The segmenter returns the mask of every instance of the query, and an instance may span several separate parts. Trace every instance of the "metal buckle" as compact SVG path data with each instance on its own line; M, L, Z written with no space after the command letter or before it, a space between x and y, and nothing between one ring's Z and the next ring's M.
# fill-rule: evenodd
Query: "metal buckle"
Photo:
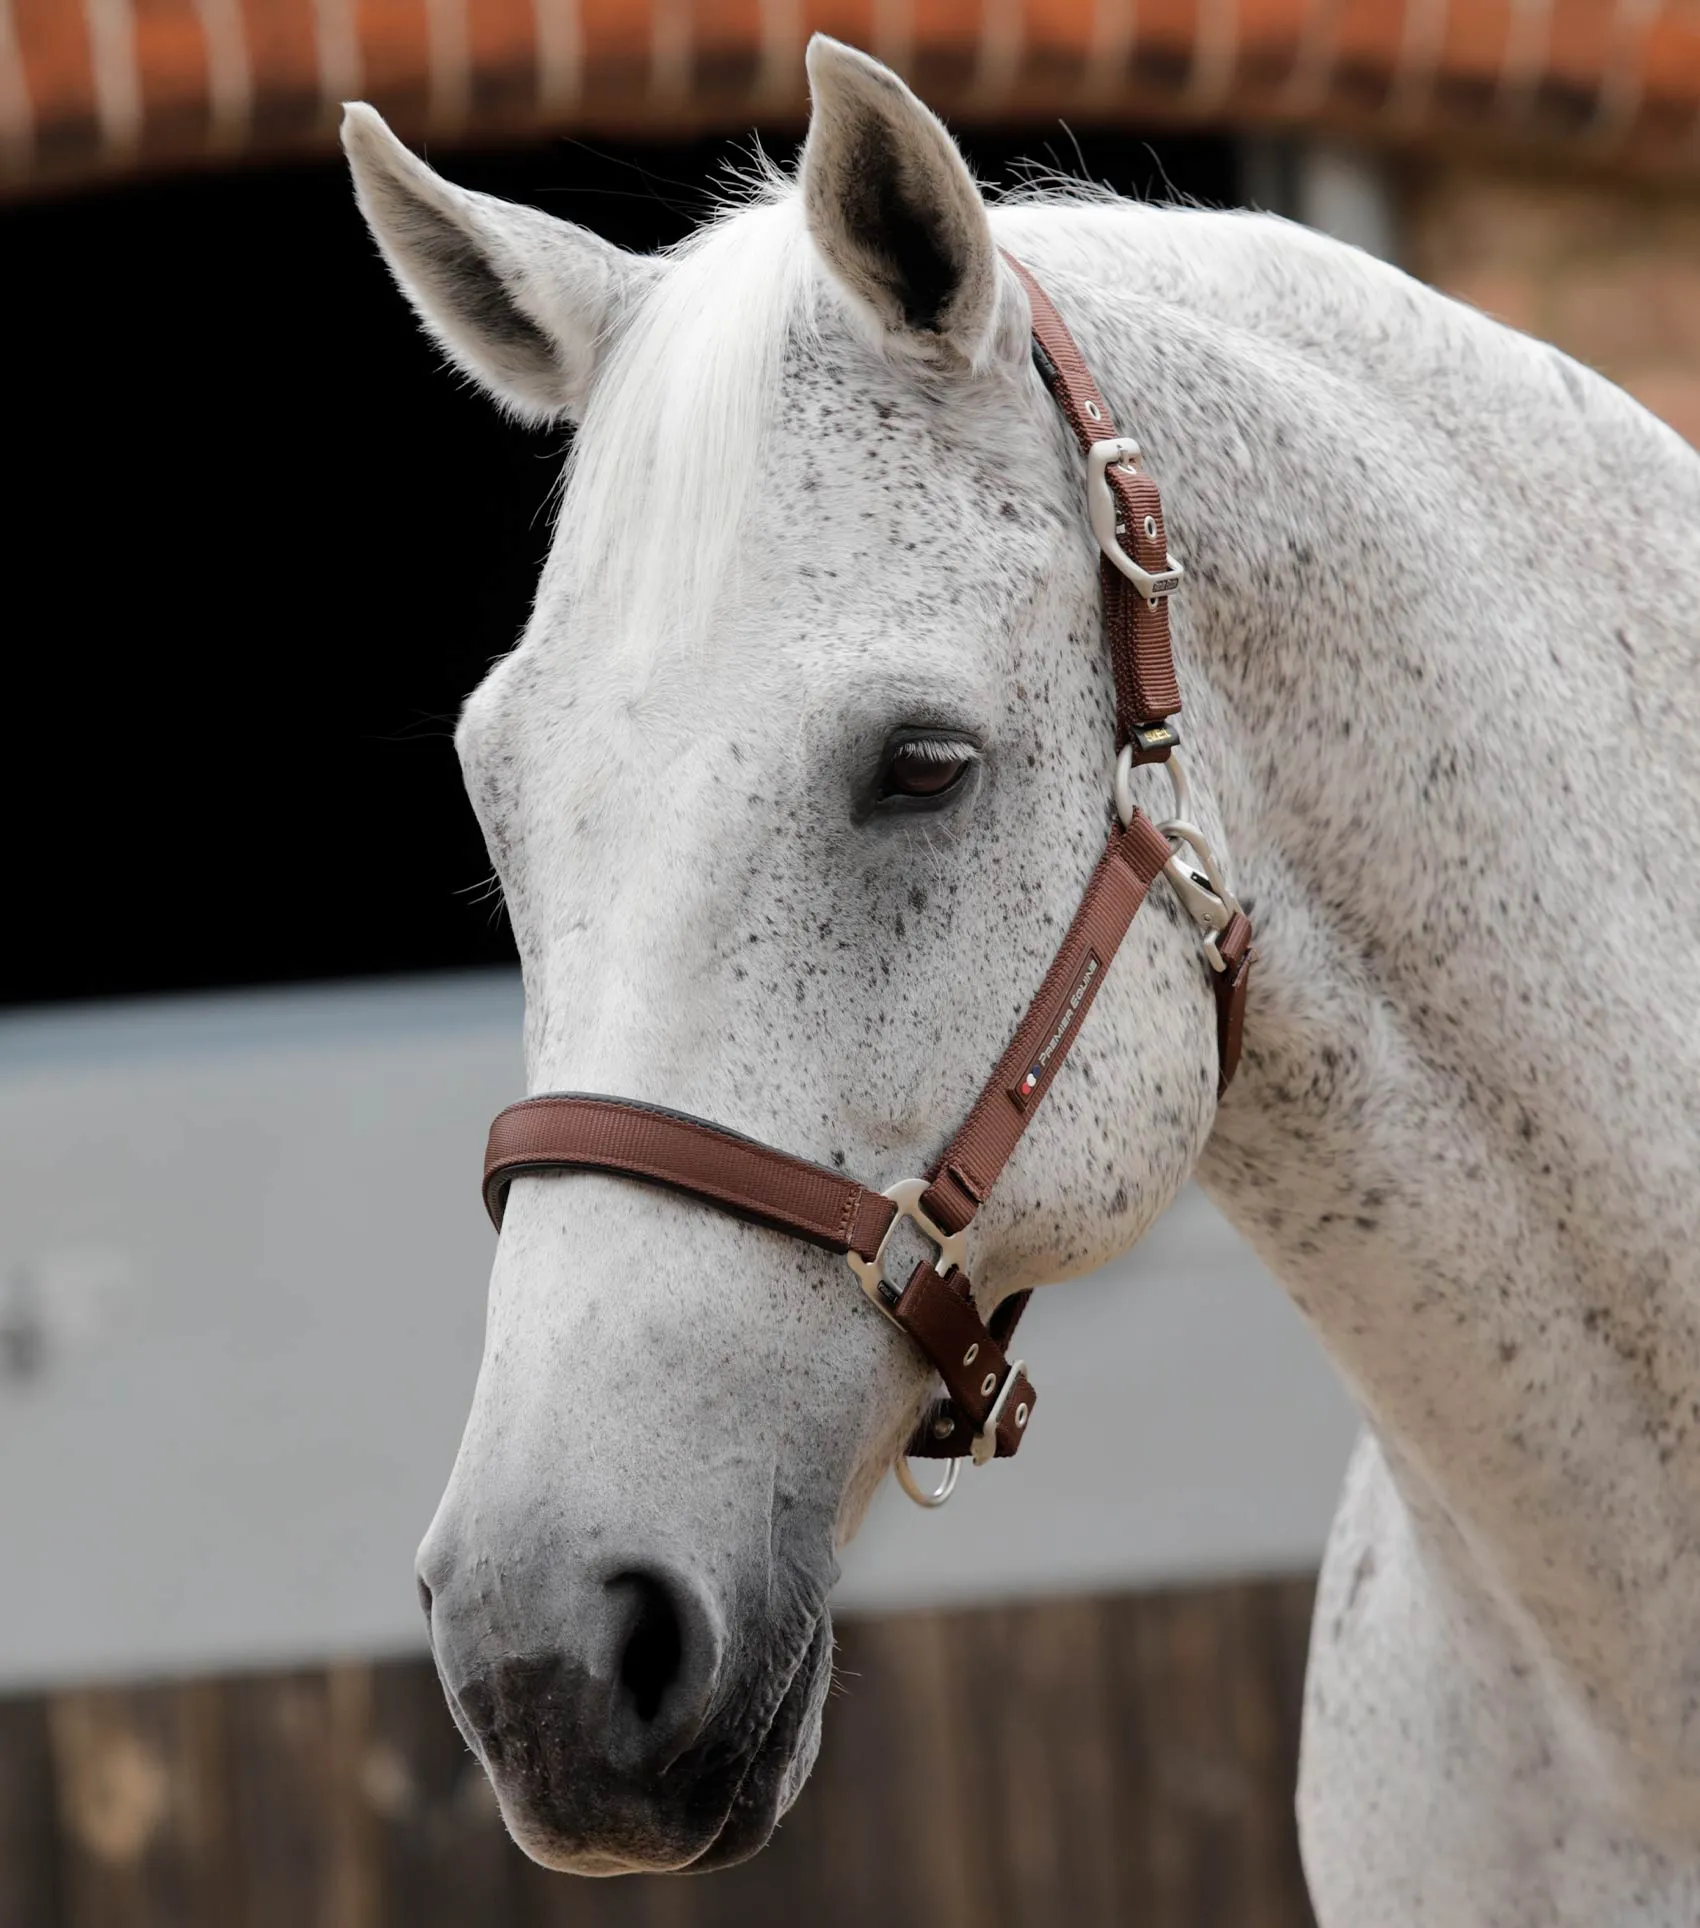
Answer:
M971 1447L971 1455L976 1467L987 1463L995 1456L997 1427L1007 1400L1018 1378L1025 1371L1025 1360L1018 1359L1010 1363L1001 1386L986 1419L974 1437ZM1022 1413L1018 1411L1018 1423L1025 1424Z
M882 1195L895 1203L897 1210L872 1259L851 1251L845 1255L851 1270L855 1273L867 1297L889 1318L899 1292L884 1280L884 1256L899 1222L908 1218L939 1253L933 1265L940 1276L963 1264L966 1230L951 1235L935 1224L919 1205L931 1181L923 1179L905 1179L885 1189Z
M1163 873L1185 910L1205 932L1202 947L1209 966L1218 973L1227 969L1219 947L1219 938L1241 909L1210 843L1191 818L1190 786L1179 750L1174 751L1163 766L1168 771L1174 797L1174 812L1155 826L1168 840L1185 844L1201 864L1203 875L1176 851L1165 864ZM1113 786L1116 811L1124 828L1130 824L1136 807L1131 787L1132 746L1124 746L1118 757Z
M1117 521L1119 506L1105 472L1113 462L1131 468L1139 453L1139 443L1127 438L1113 438L1092 443L1087 452L1089 518L1092 530L1103 553L1150 604L1169 596L1184 578L1184 569L1170 556L1166 556L1164 571L1154 574L1145 570L1121 547Z
M1001 1385L985 1420L972 1439L968 1456L977 1467L989 1463L996 1455L998 1423L1019 1377L1025 1372L1025 1359L1016 1359L1008 1365ZM894 1469L901 1488L914 1503L926 1509L935 1509L945 1504L956 1488L964 1456L951 1458L938 1486L930 1491L920 1485L913 1472L908 1453L898 1456ZM1025 1425L1025 1408L1017 1408L1017 1426Z
M882 1194L898 1208L874 1255L868 1259L853 1251L844 1256L866 1295L887 1319L896 1323L891 1309L900 1295L884 1278L884 1257L898 1223L907 1218L937 1250L933 1268L941 1276L963 1265L966 1230L951 1235L938 1226L919 1205L930 1181L923 1179L906 1179L886 1188ZM894 1467L899 1484L912 1501L925 1509L941 1508L954 1492L962 1465L961 1457L951 1459L938 1487L928 1492L914 1477L907 1454L900 1454Z

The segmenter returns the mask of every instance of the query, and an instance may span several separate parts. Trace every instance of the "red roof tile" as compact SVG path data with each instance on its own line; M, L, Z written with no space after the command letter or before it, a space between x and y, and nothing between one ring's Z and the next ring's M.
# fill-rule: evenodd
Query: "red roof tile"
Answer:
M1498 141L1570 149L1582 157L1687 171L1700 166L1700 9L1693 0L1021 0L252 0L0 0L0 181L16 189L231 154L328 146L342 97L370 97L411 137L502 139L555 128L645 136L799 120L804 112L802 45L817 26L888 58L943 112L963 120L1318 125L1374 141Z

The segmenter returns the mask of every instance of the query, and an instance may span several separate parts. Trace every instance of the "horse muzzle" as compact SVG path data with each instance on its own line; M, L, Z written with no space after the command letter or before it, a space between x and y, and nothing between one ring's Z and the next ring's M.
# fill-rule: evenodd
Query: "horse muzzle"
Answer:
M440 1677L460 1731L485 1767L514 1840L531 1858L552 1869L591 1875L712 1868L734 1864L759 1850L802 1785L814 1758L831 1670L832 1632L824 1607L794 1630L749 1628L733 1639L710 1591L683 1568L655 1561L616 1567L581 1582L555 1604L548 1638L520 1636L507 1586L475 1569L432 1586L421 1561L421 1583Z

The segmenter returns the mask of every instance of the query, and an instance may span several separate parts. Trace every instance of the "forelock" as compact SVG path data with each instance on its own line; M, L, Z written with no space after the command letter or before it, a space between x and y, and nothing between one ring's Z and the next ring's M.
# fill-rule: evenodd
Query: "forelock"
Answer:
M800 331L813 331L817 279L796 193L788 182L768 179L756 198L722 213L678 247L607 357L580 428L564 486L555 563L568 594L594 606L601 633L676 648L702 636L732 568L773 422L786 348Z

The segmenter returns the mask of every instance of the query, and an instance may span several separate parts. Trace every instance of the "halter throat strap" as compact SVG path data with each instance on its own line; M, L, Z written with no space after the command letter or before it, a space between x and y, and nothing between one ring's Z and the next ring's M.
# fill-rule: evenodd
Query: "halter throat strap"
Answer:
M1236 903L1177 859L1171 835L1203 848L1195 827L1178 820L1161 828L1129 803L1113 827L1044 981L962 1125L925 1177L877 1193L841 1173L758 1142L710 1120L616 1097L574 1093L534 1096L505 1109L491 1125L482 1196L498 1231L515 1177L590 1171L649 1183L845 1256L873 1303L916 1344L938 1373L948 1397L928 1414L906 1450L910 1457L982 1459L1012 1456L1025 1434L1037 1398L1022 1361L1009 1359L1008 1344L1029 1295L1014 1294L983 1318L962 1262L962 1237L989 1195L1072 1047L1121 942L1155 879L1167 871L1191 909L1214 905L1209 955L1218 1008L1219 1089L1225 1089L1237 1063L1253 952L1250 924ZM1105 635L1117 686L1117 749L1124 765L1168 760L1180 740L1172 720L1181 708L1169 634L1168 596L1181 574L1168 555L1160 494L1117 432L1106 403L1054 305L1022 263L1004 255L1029 295L1035 365L1087 457L1093 526L1099 540ZM899 1290L883 1277L885 1247L900 1216L910 1219L936 1248ZM955 1471L936 1495L911 1494L929 1504L948 1495Z

